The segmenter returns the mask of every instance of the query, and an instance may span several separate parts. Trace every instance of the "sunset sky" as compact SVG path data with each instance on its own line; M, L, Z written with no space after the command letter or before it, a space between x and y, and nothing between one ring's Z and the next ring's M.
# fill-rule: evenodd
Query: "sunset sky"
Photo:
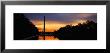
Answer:
M89 20L92 21L97 22L97 14L95 13L24 13L24 14L26 17L27 18L38 28L40 32L44 30L43 29L44 23L43 24L44 20L43 22L44 17L44 15L46 20L45 23L46 23L45 26L46 30L44 31L48 32L52 32L59 29L59 28L63 27L67 25L74 25L74 26L78 24L79 23L83 23L87 21L85 20Z

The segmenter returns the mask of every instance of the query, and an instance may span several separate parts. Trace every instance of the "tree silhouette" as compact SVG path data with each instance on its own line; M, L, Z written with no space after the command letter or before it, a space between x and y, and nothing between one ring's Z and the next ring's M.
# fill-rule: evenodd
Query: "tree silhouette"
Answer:
M35 25L32 24L29 20L30 19L28 19L23 15L25 14L19 13L14 13L14 40L19 40L32 36L37 36L35 35L39 33L37 27L36 29ZM36 37L36 39L37 39L37 38Z
M59 39L64 40L96 40L97 38L97 23L93 22L94 21L89 21L87 20L86 22L82 24L80 22L77 26L67 25L65 27L61 27L59 30L54 32L54 35L58 37Z

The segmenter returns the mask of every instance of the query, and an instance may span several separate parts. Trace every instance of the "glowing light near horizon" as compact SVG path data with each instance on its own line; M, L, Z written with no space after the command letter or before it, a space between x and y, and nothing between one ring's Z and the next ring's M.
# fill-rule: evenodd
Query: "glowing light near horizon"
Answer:
M81 24L86 22L88 20L80 19L82 20L77 20L70 23L64 23L52 21L46 21L45 24L46 22L45 27L45 32L53 32L61 28L61 27L65 27L66 25L70 25L75 26L79 24L80 22ZM43 21L32 21L33 24L37 27L39 32L42 32L44 27L44 25Z

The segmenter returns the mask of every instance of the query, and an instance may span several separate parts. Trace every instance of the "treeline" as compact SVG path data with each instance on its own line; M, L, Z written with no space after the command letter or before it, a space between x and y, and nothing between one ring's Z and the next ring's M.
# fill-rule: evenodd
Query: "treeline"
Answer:
M20 13L14 13L14 40L22 40L28 37L32 36L36 36L36 34L40 33L38 32L38 28L34 27L36 26L31 23L33 22L28 21L30 20L26 18L24 14ZM35 39L37 39L36 37ZM33 37L33 39L34 39L34 38Z
M62 27L58 30L54 32L54 35L60 39L61 40L96 40L97 38L97 23L96 23L92 21L86 21L86 22L82 24L80 22L77 26L67 25L64 27Z

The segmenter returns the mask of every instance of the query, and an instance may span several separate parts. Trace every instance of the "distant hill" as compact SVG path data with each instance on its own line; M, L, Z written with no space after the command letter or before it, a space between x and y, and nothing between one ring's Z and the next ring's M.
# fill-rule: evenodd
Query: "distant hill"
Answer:
M14 40L21 40L28 37L32 36L36 36L34 35L38 34L38 30L35 26L35 25L32 24L29 20L30 19L28 19L23 15L25 14L18 13L14 13ZM36 37L36 39L37 39L37 38Z

